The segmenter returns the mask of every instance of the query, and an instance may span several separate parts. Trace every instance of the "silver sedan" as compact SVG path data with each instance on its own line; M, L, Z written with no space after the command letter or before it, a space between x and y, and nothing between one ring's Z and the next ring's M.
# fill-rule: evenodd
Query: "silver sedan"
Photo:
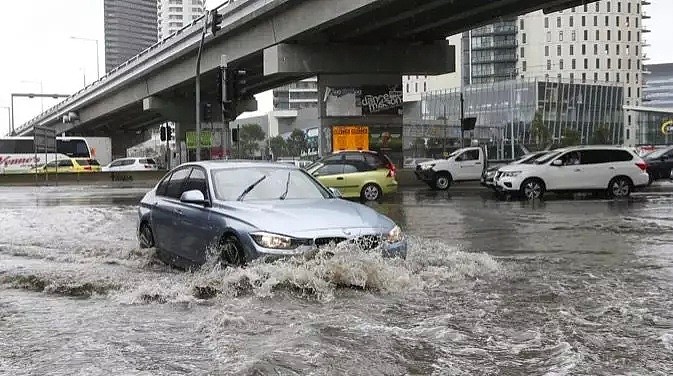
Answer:
M261 257L272 259L314 252L320 247L343 242L352 243L367 251L376 250L389 257L406 257L407 242L400 228L389 218L364 205L340 199L338 191L327 189L321 183L301 169L285 164L239 161L205 161L184 164L170 171L141 201L139 206L138 237L141 248L156 247L162 259L177 266L186 267L205 263L209 249L225 264L237 266Z

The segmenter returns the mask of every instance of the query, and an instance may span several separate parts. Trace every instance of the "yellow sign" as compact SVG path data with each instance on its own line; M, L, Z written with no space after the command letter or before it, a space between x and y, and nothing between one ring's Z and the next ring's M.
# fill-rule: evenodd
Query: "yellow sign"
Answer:
M369 126L349 125L347 126L333 126L332 133L332 141L333 151L356 150L369 150Z
M664 135L673 134L673 120L668 120L662 124L662 129L661 127L662 132Z

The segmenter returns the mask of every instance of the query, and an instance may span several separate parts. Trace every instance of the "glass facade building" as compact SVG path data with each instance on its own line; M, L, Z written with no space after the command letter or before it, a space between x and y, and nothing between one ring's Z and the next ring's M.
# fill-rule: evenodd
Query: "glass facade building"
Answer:
M110 71L157 42L157 0L104 0L104 23L105 45L105 65L106 73ZM182 0L170 0L173 2L182 4Z

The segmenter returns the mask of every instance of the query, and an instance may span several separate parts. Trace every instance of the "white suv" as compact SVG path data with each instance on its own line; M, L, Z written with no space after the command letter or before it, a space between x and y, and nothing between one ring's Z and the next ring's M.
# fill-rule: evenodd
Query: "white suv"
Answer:
M647 164L633 151L627 148L616 146L580 146L555 150L532 164L526 164L506 166L499 169L494 179L497 190L503 192L520 193L528 199L539 199L548 191L568 191L572 192L587 191L606 191L611 197L627 197L636 188L647 186L649 179L647 171Z

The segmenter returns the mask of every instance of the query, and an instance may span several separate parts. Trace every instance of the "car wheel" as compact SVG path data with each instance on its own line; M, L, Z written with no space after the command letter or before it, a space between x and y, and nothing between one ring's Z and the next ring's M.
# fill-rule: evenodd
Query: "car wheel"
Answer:
M632 189L632 183L628 178L624 177L614 177L611 181L608 187L608 196L616 198L622 198L629 197L631 193Z
M228 266L236 267L245 265L245 255L242 244L240 242L235 236L230 235L227 236L221 241L219 249L220 251L220 261L223 265Z
M448 190L451 184L451 178L449 174L445 173L440 173L436 178L434 184L434 188L438 189L439 190Z
M520 189L521 193L526 199L531 200L541 199L545 192L545 186L543 182L539 179L534 178L532 179L528 179L523 182Z
M379 200L382 196L382 192L381 188L377 185L372 183L368 183L362 188L360 197L364 201L375 201Z
M150 225L145 222L141 224L139 231L139 242L140 248L150 248L154 247L154 240L152 231Z

